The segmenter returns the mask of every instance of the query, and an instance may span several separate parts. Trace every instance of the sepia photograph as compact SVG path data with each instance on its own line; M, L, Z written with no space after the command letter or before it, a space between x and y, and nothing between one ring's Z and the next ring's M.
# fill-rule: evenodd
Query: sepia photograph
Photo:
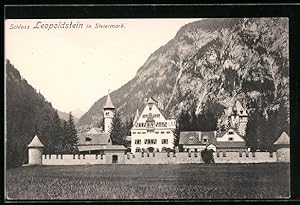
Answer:
M290 181L290 69L289 44L289 17L238 17L232 18L98 18L4 19L5 46L5 198L10 201L25 200L157 200L286 199L291 198Z

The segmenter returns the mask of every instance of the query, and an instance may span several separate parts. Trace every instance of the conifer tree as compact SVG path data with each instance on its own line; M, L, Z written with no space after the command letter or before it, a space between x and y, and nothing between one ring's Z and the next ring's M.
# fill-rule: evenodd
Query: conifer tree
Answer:
M126 131L125 126L121 119L120 114L116 111L113 118L112 122L111 131L110 129L110 134L112 142L112 144L117 145L125 145L125 143Z
M53 146L54 152L57 152L57 145L58 147L61 143L62 145L62 130L61 121L57 112L57 110L56 110L52 118L51 128L50 133L51 131L51 137L53 140Z
M176 119L176 127L174 133L175 138L174 141L174 145L177 146L179 145L179 139L181 130L182 131L188 131L191 127L191 119L190 115L187 110L182 110L179 114L177 118Z
M38 132L38 136L40 136L41 140L44 144L45 148L45 153L52 154L54 150L54 143L55 139L53 139L51 131L52 127L52 118L49 112L46 112L44 115L42 120L41 121L40 126Z

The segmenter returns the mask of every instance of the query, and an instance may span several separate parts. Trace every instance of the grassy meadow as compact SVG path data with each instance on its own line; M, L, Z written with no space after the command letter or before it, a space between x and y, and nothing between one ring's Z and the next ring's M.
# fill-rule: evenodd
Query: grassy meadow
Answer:
M41 166L21 167L8 170L6 174L6 195L7 199L15 200L30 199L142 199L262 199L285 198L289 197L289 163L283 163L281 164L276 163L272 164L198 164L156 165L99 165L77 166Z

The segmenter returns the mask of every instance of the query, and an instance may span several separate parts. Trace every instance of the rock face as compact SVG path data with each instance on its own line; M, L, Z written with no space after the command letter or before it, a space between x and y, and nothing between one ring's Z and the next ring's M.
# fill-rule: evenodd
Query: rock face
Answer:
M152 96L158 100L164 108L166 115L175 115L183 109L188 109L192 106L196 107L197 112L201 112L208 102L216 103L228 107L232 105L235 99L241 100L242 104L247 106L250 113L254 103L258 105L266 112L278 108L281 102L289 109L289 87L288 18L229 18L227 19L206 19L185 25L179 30L174 38L154 52L137 72L134 78L117 90L110 94L115 106L123 117L133 117L137 107L140 111L144 106L144 99ZM99 123L102 119L102 109L107 96L103 96L80 119L76 126L85 126Z

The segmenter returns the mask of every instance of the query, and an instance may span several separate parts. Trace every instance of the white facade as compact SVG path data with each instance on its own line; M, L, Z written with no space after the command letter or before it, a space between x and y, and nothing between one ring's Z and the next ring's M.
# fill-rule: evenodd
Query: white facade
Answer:
M141 152L142 150L151 152L155 151L156 152L160 152L164 151L169 148L172 149L174 148L174 137L173 132L176 127L176 120L174 119L169 120L165 118L157 106L159 104L152 98L150 98L147 103L144 109L134 124L131 130L131 153Z
M235 130L231 129L230 129L222 136L217 138L217 142L245 142L245 141Z
M248 113L246 109L247 108L244 108L240 102L241 101L236 100L233 106L229 111L228 121L230 122L231 126L232 127L237 129L240 135L241 134L243 136L245 135L248 119Z

